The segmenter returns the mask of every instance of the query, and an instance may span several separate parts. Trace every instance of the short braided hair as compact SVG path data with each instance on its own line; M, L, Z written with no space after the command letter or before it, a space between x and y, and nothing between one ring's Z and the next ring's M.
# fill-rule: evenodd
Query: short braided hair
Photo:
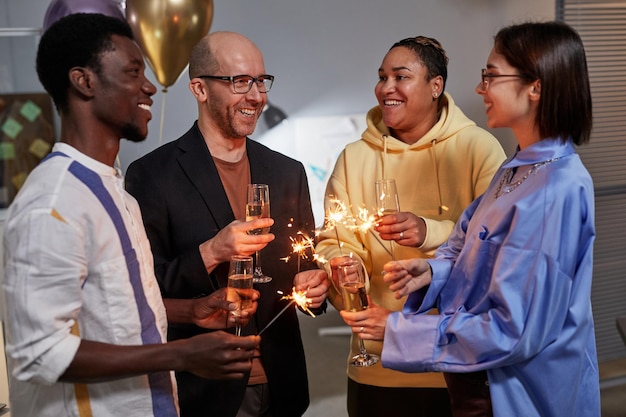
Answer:
M422 36L407 38L394 43L390 50L397 47L405 47L413 51L421 62L427 68L427 82L437 76L443 77L443 84L444 90L447 79L447 65L449 60L445 51L440 42L433 38Z

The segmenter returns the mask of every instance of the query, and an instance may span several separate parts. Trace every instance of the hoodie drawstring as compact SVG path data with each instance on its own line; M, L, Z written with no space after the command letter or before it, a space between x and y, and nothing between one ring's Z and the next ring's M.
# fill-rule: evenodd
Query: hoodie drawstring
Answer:
M431 159L433 163L434 172L436 180L437 186L438 199L439 203L438 210L439 215L442 215L444 211L448 211L450 209L443 204L441 190L440 181L438 173L438 167L435 149L435 146L437 142L437 139L431 139L431 145L430 151L431 155Z
M382 135L383 141L383 159L382 176L382 180L387 179L386 175L387 149L387 135Z

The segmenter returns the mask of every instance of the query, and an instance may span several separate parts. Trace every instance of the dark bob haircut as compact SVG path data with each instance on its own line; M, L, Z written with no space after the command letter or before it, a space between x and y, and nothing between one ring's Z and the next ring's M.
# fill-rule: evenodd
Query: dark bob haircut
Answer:
M560 137L563 141L572 140L577 146L589 141L592 127L592 102L586 58L582 40L574 29L562 22L530 22L502 28L495 37L494 51L505 57L507 62L518 70L530 82L539 80L541 84L541 95L536 118L536 123L543 138L553 138Z

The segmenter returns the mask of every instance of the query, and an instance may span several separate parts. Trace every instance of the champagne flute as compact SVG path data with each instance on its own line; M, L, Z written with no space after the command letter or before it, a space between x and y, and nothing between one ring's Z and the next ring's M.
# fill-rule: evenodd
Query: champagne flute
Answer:
M363 265L357 259L353 259L341 263L338 268L338 274L343 298L344 310L354 312L367 309L368 303ZM360 353L352 357L350 365L358 367L367 367L376 363L380 360L378 355L368 353L365 348L363 339L359 338L359 345Z
M399 201L395 179L383 179L381 180L376 180L375 184L376 188L377 204L377 212L379 216L382 216L390 214L394 214L400 211ZM395 261L395 257L393 251L393 242L390 242L390 246L392 257Z
M265 184L248 184L247 193L246 216L246 221L262 218L269 218L270 216L269 186ZM260 258L260 251L256 251L255 257L256 259L254 270L254 283L265 283L270 282L272 278L264 274L262 270ZM269 233L269 227L249 230L247 234L256 235L265 234Z
M242 310L252 307L253 277L253 260L251 256L242 256L236 255L231 257L229 271L227 293L226 297L228 301L237 303L238 307L232 314L236 316L240 316ZM241 327L238 323L235 327L235 335L241 336Z

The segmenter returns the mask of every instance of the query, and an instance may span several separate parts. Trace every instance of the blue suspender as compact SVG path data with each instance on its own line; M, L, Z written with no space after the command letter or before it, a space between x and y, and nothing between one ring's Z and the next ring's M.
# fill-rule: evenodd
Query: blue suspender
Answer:
M141 275L136 253L132 246L130 238L124 224L122 216L113 199L104 186L98 174L76 161L70 164L69 171L89 188L99 200L111 218L119 236L122 248L126 261L131 284L138 309L141 325L142 344L154 344L162 342L157 327L154 313L148 304L141 280ZM148 373L148 378L151 390L154 417L178 416L172 394L173 389L169 372ZM46 158L56 156L68 156L60 152L53 152Z

